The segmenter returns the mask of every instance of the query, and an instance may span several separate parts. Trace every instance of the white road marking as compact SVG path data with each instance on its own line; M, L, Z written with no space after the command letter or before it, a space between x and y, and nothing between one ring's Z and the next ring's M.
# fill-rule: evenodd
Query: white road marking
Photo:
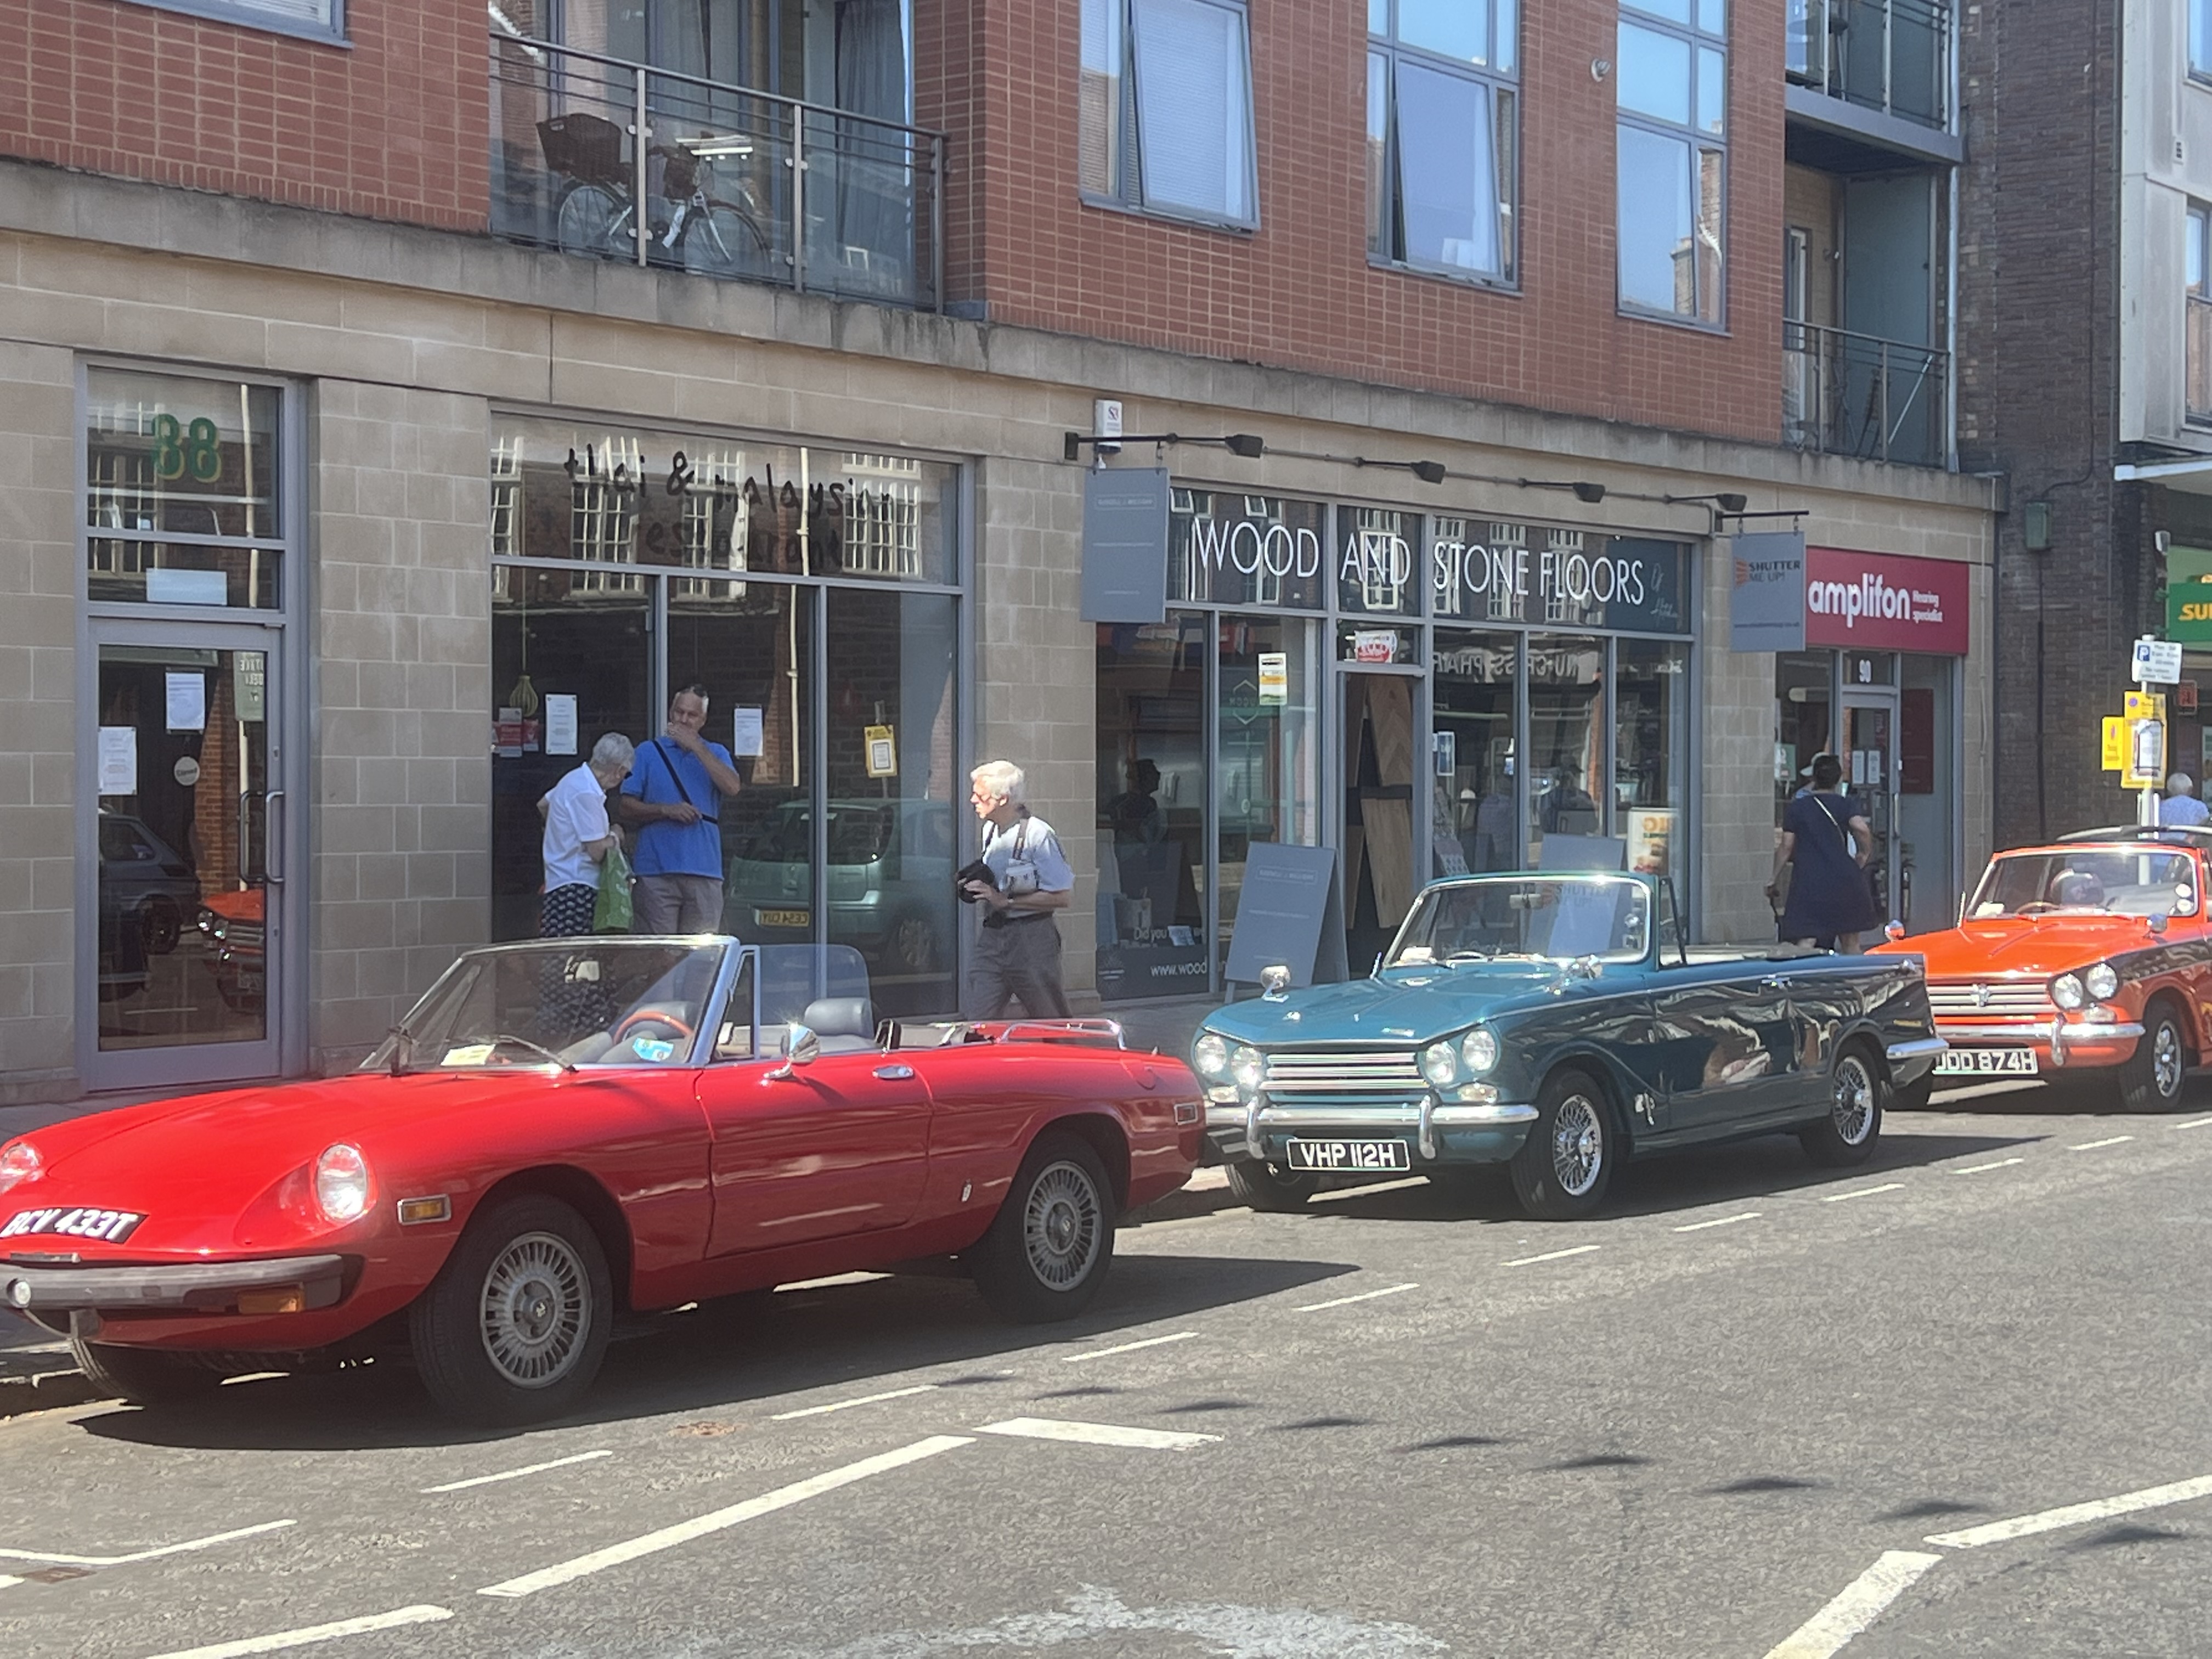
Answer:
M507 1471L460 1480L420 1490L425 1495L448 1493L517 1479L572 1465L611 1457L614 1454L610 1449L590 1451Z
M774 1287L777 1292L825 1288L872 1282L892 1277L886 1273L860 1271L783 1284Z
M921 1384L856 1398L773 1414L770 1421L782 1421L833 1413L850 1408L914 1395L935 1389L936 1384Z
M1944 1558L1928 1553L1893 1551L1884 1553L1874 1565L1790 1636L1768 1652L1765 1659L1830 1659L1931 1567Z
M423 1605L283 1632L156 1655L155 1659L230 1659L305 1646L359 1634L449 1620L454 1615L448 1608Z
M1424 1175L1386 1182L1358 1185L1313 1194L1308 1203L1323 1202L1362 1197L1394 1190L1431 1184Z
M2023 1164L2026 1160L2021 1157L2012 1157L1995 1161L1955 1170L1951 1172L1954 1175L1962 1176L1980 1173Z
M1394 1295L1419 1287L1417 1282L1408 1282L1383 1288L1298 1307L1294 1311L1319 1311Z
M1891 1182L1869 1188L1839 1193L1821 1195L1821 1201L1831 1202L1844 1201L1903 1189L1903 1183Z
M520 1599L674 1547L881 1474L974 1443L970 1437L933 1436L897 1449L854 1462L728 1507L477 1591L482 1595Z
M1749 1212L1674 1227L1674 1231L1684 1233L1729 1225L1760 1218L1762 1212Z
M2120 1134L2089 1142L2071 1145L2068 1149L2074 1151L2094 1150L2130 1141L2136 1138L2131 1134Z
M2167 1506L2212 1496L2212 1474L1948 1533L1928 1536L1926 1542L1953 1548L1971 1548L2147 1510Z
M0 1589L3 1589L24 1582L21 1578L16 1577L0 1575Z
M2190 1130L2207 1127L2212 1127L2212 1115L2195 1120L2174 1124L2168 1127L2176 1130Z
M1200 1334L1194 1331L1185 1331L1101 1349L1091 1350L1063 1357L1064 1363L1082 1363L1095 1359L1192 1339Z
M1564 1259L1593 1252L1602 1248L1595 1244L1587 1244L1528 1257L1509 1261L1503 1264L1510 1268Z
M1167 1431L1100 1424L1022 1417L983 1425L976 1432L1011 1437L1142 1449L1186 1450L1219 1441L1220 1437L1197 1433Z
M1143 1231L1147 1236L1161 1231L1188 1228L1209 1224L1224 1219L1251 1216L1254 1212L1249 1206L1229 1206L1206 1214L1141 1223Z
M102 1567L131 1564L195 1551L237 1540L295 1526L297 1522L287 1518L153 1549L110 1556L76 1555L0 1547L0 1558L81 1566Z

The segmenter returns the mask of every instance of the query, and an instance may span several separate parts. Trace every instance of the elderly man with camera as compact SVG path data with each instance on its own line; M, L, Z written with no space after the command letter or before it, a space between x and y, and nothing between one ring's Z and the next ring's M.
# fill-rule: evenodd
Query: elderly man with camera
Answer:
M971 772L971 803L984 827L982 856L956 874L956 888L963 902L984 907L983 921L969 980L968 1013L975 1019L997 1019L1006 1015L1010 1001L1018 1000L1029 1018L1066 1017L1070 1011L1060 981L1061 941L1054 913L1070 905L1073 875L1054 830L1026 806L1023 769L1006 761L993 761Z

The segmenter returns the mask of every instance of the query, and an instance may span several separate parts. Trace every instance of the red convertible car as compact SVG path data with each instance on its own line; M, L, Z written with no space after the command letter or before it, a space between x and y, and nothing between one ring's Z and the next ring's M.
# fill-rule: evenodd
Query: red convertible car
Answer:
M902 1024L872 1020L861 960L848 947L745 946L730 939L607 937L493 946L465 953L355 1074L120 1109L41 1129L0 1146L0 1299L71 1339L86 1373L124 1398L145 1404L212 1389L228 1372L311 1368L389 1351L410 1352L434 1401L456 1417L503 1426L565 1413L591 1386L616 1319L820 1275L957 1254L994 1307L1018 1321L1065 1320L1087 1306L1108 1271L1117 1215L1181 1188L1201 1152L1202 1091L1180 1060L1125 1049L1110 1022Z
M2080 832L2048 845L2013 848L1992 859L1955 929L1893 940L1876 951L1922 956L1937 1032L1949 1045L1928 1079L1897 1103L1911 1109L1924 1104L1932 1082L1948 1077L2094 1077L2105 1079L2118 1108L2132 1111L2171 1109L2180 1103L2186 1067L2212 1056L2212 918L2208 918L2208 859L2212 859L2212 831L2125 826Z

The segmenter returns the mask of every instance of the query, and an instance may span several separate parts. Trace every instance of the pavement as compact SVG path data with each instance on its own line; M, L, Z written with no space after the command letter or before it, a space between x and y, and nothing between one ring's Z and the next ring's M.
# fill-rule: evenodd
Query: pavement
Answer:
M1065 1328L1005 1327L956 1278L862 1275L785 1290L749 1314L705 1309L616 1350L584 1414L523 1435L474 1434L438 1421L404 1370L239 1381L191 1408L70 1407L0 1421L0 1651L16 1656L229 1655L305 1646L366 1659L586 1654L915 1659L959 1654L1380 1659L1448 1654L1680 1659L2200 1654L2212 1537L2211 1085L2196 1082L2185 1115L2123 1118L2035 1085L1980 1085L1893 1120L1871 1164L1830 1172L1778 1137L1633 1165L1598 1218L1548 1227L1522 1219L1505 1189L1451 1199L1417 1180L1328 1193L1294 1215L1237 1208L1212 1170L1123 1231L1113 1278L1093 1310Z

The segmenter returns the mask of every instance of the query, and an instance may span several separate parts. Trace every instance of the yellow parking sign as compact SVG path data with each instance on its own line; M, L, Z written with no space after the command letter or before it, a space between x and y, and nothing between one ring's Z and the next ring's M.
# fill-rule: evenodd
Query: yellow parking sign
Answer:
M2102 769L2117 772L2124 769L2127 759L2129 720L2124 716L2106 716L2102 722Z

